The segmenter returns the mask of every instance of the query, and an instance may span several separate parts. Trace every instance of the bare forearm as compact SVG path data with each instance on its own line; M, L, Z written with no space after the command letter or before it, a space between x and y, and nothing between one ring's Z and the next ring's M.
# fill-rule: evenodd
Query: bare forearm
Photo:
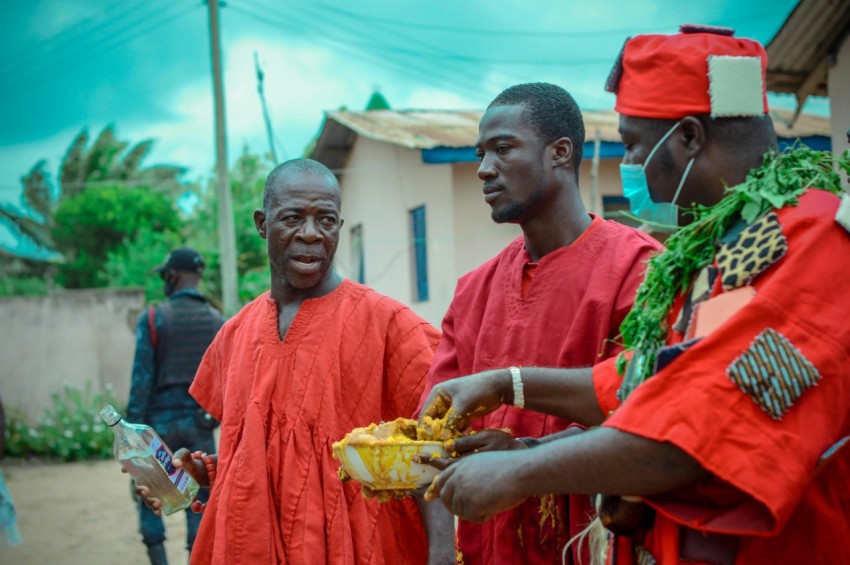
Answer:
M558 432L537 438L539 444L550 443L557 440L583 433L588 430L577 426L572 426Z
M444 505L437 502L427 502L418 496L416 500L425 529L428 542L428 565L455 564L454 516L448 512Z
M539 495L549 493L564 493L583 494L600 493L622 495L650 495L673 490L706 478L710 475L694 459L672 444L657 442L609 428L601 428L572 437L549 442L527 452L517 452L517 457L525 457L525 460L515 462L522 483L528 491L526 495Z
M521 371L525 401L525 408L559 417L567 421L589 426L600 425L604 420L604 416L597 401L592 380L592 372L591 368L570 369L523 367Z

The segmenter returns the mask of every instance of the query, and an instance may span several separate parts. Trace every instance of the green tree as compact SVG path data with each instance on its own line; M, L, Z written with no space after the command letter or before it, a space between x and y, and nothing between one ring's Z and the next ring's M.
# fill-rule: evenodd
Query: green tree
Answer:
M117 263L123 255L145 265L161 260L160 247L172 244L179 222L174 204L177 197L192 188L179 181L186 168L169 165L143 166L153 144L153 140L144 140L132 146L116 137L113 125L103 129L92 143L87 129L83 129L72 141L59 168L57 191L52 185L44 160L38 162L22 179L21 207L0 203L0 220L19 237L30 242L35 248L47 251L43 256L50 257L49 250L62 253L59 281L71 288L98 286L105 284L142 284L148 282L135 272L135 262L122 272ZM0 270L0 293L44 291L49 283L33 284L33 280L50 280L55 269L54 260L25 259L12 252L0 250L3 266ZM171 209L164 217L150 217L150 209ZM137 254L145 249L139 239L149 245L150 256L143 258ZM114 254L109 273L105 263L110 254ZM107 227L110 222L121 223L130 222L125 226ZM138 226L138 220L150 220L150 226ZM120 246L134 245L137 249L121 251ZM90 198L83 198L90 190L95 192ZM157 194L149 198L145 193Z
M46 160L41 160L33 166L29 172L21 180L22 185L21 202L23 208L14 207L8 204L0 203L0 219L18 234L31 240L36 246L44 248L51 248L50 230L52 226L52 218L51 214L54 202L49 175L46 170Z
M122 246L138 241L141 234L148 230L163 233L162 241L168 242L167 233L177 234L183 224L172 197L162 192L155 191L143 186L125 186L117 185L89 187L73 196L60 202L54 214L55 224L52 235L57 250L63 254L64 261L59 270L58 281L67 288L86 288L104 286L110 281L106 266L110 253L116 253ZM164 253L158 253L156 257L146 261L147 265L160 260Z
M153 146L153 140L144 140L134 145L128 150L129 144L116 138L114 125L109 125L103 129L90 146L88 129L83 129L72 142L61 165L59 178L61 190L60 200L73 197L90 186L121 183L131 186L146 186L159 191L170 192L176 196L186 189L178 180L185 171L184 167L165 165L141 166Z
M265 243L257 234L253 219L254 210L261 207L265 180L273 165L265 159L250 152L245 146L229 175L234 205L234 221L236 233L237 263L239 298L244 303L254 298L268 288L270 279ZM216 180L212 179L203 190L197 192L198 202L188 220L192 227L187 239L187 244L201 252L207 262L206 290L212 297L221 300L220 265L218 247L218 199L215 188Z
M384 96L376 89L372 94L367 104L365 109L366 111L381 110L389 110L390 106L388 102Z
M164 299L162 279L153 272L153 268L164 261L170 251L183 245L181 236L174 231L153 229L150 225L139 229L134 238L128 238L125 243L107 254L107 258L104 269L108 287L144 286L147 302L153 302Z

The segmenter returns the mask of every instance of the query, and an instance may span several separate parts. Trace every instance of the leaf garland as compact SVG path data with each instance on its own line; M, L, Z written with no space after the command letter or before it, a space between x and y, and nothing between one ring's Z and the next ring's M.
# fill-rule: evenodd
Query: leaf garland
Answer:
M619 394L621 402L641 383L653 374L657 350L665 345L668 332L667 316L676 296L687 291L695 274L714 260L717 243L734 221L740 217L750 224L773 209L797 205L799 197L812 187L836 194L842 193L841 179L836 167L850 176L850 150L839 157L828 151L817 151L797 143L784 152L766 152L761 166L749 172L743 183L726 189L726 195L716 204L708 207L697 205L690 210L695 220L672 235L666 242L666 250L650 258L645 279L638 289L633 307L619 328L626 348L617 361L617 371L624 376ZM626 355L630 350L632 354L631 363Z

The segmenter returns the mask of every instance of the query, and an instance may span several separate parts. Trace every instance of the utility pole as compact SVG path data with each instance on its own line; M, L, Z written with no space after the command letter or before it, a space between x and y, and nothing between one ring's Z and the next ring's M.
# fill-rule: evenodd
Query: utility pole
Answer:
M599 191L598 184L601 144L601 132L598 127L595 132L594 145L594 151L592 160L591 175L591 196L590 211L601 216L604 211L604 207L600 205L599 198Z
M257 88L261 103L268 140L270 153L274 166L279 165L274 143L274 138L269 114L263 87L264 75L259 63L258 53L255 50L254 55L255 67L258 84Z
M238 309L237 270L236 261L236 242L232 198L229 181L226 140L225 105L222 74L219 28L219 0L207 0L209 11L209 22L213 85L216 149L216 167L218 202L220 263L223 305L227 317L235 314Z

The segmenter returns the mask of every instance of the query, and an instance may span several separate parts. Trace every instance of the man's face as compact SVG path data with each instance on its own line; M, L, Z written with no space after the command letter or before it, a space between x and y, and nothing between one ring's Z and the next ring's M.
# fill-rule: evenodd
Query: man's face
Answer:
M478 176L482 180L485 200L491 207L491 218L498 223L523 223L531 218L540 210L547 193L547 170L544 166L547 145L525 119L526 108L522 105L493 106L487 110L480 121L476 152L480 162Z
M657 120L638 118L620 115L619 131L625 150L623 164L645 164L647 158L666 132L664 128L660 127ZM669 145L675 141L672 134L658 147L644 171L646 175L651 199L656 202L669 202L673 199L680 177L676 177L674 165Z
M294 289L305 290L316 286L330 275L339 237L339 232L343 222L340 218L338 189L322 176L306 173L289 173L278 179L266 210L258 210L255 214L255 222L260 236L267 240L267 249L272 273Z
M166 296L170 296L173 294L177 281L177 272L172 269L168 269L159 274L163 281L163 291Z

